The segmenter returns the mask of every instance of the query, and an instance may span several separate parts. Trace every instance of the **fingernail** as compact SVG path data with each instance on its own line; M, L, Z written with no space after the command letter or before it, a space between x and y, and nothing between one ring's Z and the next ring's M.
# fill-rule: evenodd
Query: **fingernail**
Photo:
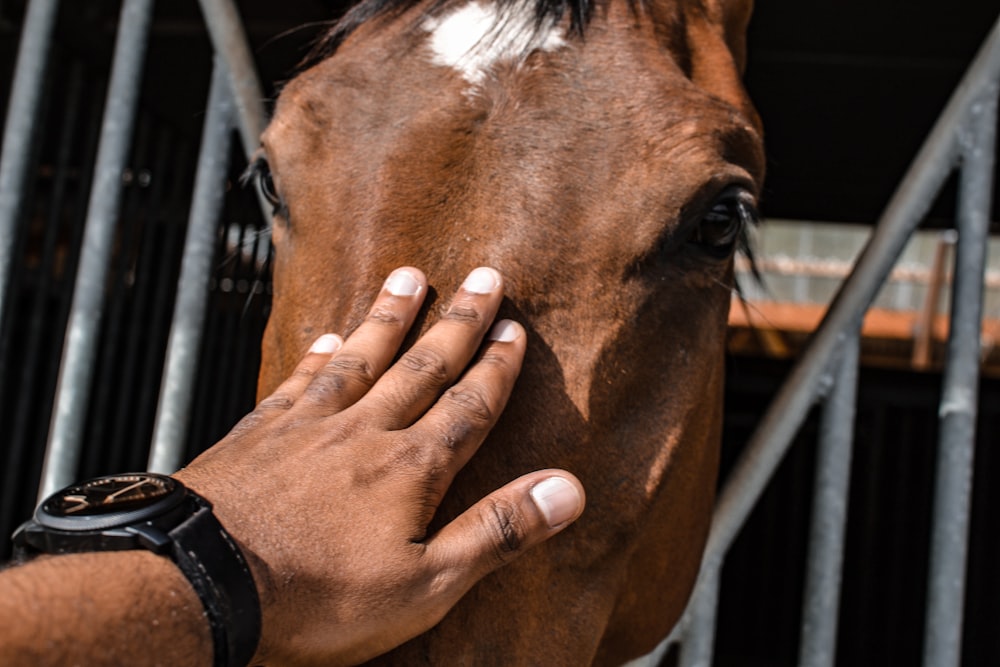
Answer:
M550 477L531 488L530 494L536 505L545 517L550 528L556 527L574 518L579 512L582 500L579 492L576 487L564 478L556 477Z
M483 266L472 271L467 277L462 285L463 289L469 292L479 294L487 294L492 292L499 286L500 282L499 276L495 270Z
M520 329L512 320L500 320L492 328L488 336L489 340L501 342L510 342L517 339L520 334Z
M330 354L337 351L341 346L341 338L335 334L324 334L313 343L309 349L310 353Z
M397 270L390 275L384 286L387 291L396 296L413 296L420 292L421 286L420 282L409 272L405 270Z

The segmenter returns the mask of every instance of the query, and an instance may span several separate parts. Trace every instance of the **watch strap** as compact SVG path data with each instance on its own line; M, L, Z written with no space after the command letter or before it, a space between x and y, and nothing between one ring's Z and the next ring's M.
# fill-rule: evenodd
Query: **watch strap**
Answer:
M189 491L189 496L198 506L191 517L170 531L173 559L188 579L202 602L210 625L214 649L214 666L219 667L245 667L255 653L261 632L261 617L259 597L250 569L239 547L213 514L209 502Z

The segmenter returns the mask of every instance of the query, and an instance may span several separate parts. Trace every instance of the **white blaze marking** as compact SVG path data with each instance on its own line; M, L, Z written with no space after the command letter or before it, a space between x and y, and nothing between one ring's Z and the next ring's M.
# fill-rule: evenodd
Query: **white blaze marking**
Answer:
M534 8L530 2L521 2L503 14L493 3L485 5L473 1L441 17L428 20L423 27L430 33L429 44L433 54L432 61L436 64L451 67L459 71L466 80L475 85L481 83L492 66L499 61L519 61L535 50L552 51L565 45L561 30L554 24L544 25L536 31Z

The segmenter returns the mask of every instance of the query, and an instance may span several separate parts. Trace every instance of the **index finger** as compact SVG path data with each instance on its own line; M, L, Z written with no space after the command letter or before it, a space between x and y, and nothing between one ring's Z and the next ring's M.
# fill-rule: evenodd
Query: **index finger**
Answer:
M441 319L406 352L375 384L362 403L355 406L366 423L389 430L406 428L415 422L465 370L476 353L495 316L502 298L502 278L496 270L481 266L469 274Z

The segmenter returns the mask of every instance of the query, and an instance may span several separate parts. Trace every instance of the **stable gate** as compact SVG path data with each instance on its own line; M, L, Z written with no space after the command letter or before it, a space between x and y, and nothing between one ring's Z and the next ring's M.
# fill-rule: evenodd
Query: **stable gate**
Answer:
M261 89L233 0L200 0L214 50L210 91L192 187L184 146L174 144L137 108L153 0L123 0L103 113L82 94L91 74L78 64L66 66L68 85L53 93L52 36L60 7L57 0L30 0L23 25L0 158L0 422L11 440L5 453L0 528L8 535L36 496L43 496L102 465L171 472L194 454L187 435L195 422L202 437L218 437L251 403L257 343L229 350L236 329L266 318L268 241L260 213L230 189L265 123ZM858 376L861 320L905 245L953 171L960 170L956 250L950 333L940 406L939 446L934 494L922 664L944 667L961 665L967 553L978 398L982 289L991 204L1000 77L1000 26L998 22L925 143L808 348L793 369L722 488L697 589L681 624L643 664L654 665L674 646L682 665L712 665L720 581L726 555L814 404L822 403L797 664L817 667L835 664L839 601ZM148 376L162 373L158 401L127 384L140 366ZM56 137L39 137L46 107L61 106L64 120ZM198 378L243 389L228 400L199 385ZM79 117L92 118L94 142L78 132ZM40 154L55 165L43 183L38 179ZM174 315L170 322L149 305L172 302ZM128 443L151 440L150 450L137 453ZM62 346L61 362L53 362L55 347ZM46 441L44 453L30 444ZM229 146L235 129L239 146Z

